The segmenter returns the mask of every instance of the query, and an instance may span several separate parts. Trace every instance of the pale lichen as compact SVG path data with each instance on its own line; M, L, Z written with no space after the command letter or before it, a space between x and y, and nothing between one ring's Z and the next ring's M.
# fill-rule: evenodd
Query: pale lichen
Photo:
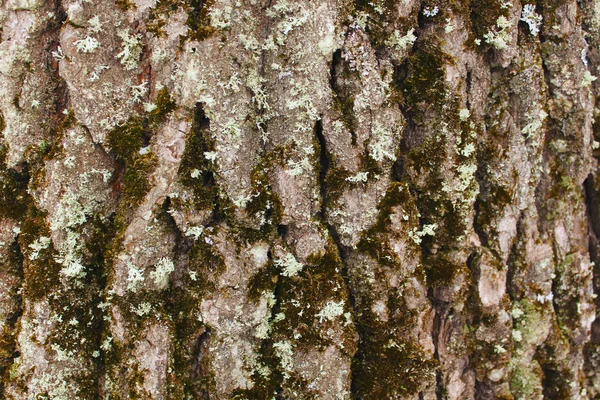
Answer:
M290 253L286 253L282 258L277 259L274 263L277 267L281 268L281 275L288 277L291 277L296 275L303 269L304 265L298 262L294 256Z
M323 308L319 312L319 313L315 316L319 318L319 322L324 322L325 320L330 321L340 316L344 313L344 305L346 301L342 300L338 302L331 301L327 302Z
M139 59L142 52L141 41L142 37L140 34L130 35L129 29L125 29L117 32L118 37L122 39L122 51L118 54L116 56L127 71L137 68Z
M98 48L100 47L100 44L97 39L93 38L94 37L87 36L86 38L78 40L73 43L75 45L78 52L88 53L92 53L93 52Z
M437 224L425 224L420 231L416 228L411 229L408 233L408 235L417 245L421 244L423 236L434 236L436 230L438 226Z
M150 276L154 281L155 285L160 289L166 289L169 283L170 275L174 270L174 265L173 261L167 258L163 257L156 263L154 270L150 272Z
M535 12L535 6L532 4L527 4L523 6L521 20L527 24L532 35L537 36L542 22L542 16Z
M412 28L407 31L406 35L402 36L398 30L395 30L391 38L386 41L387 45L396 49L397 50L406 50L412 46L415 42L417 38L414 34L415 30L416 29Z
M502 15L497 18L496 24L496 29L490 30L485 34L483 36L486 42L491 45L498 50L504 50L512 40L510 32L511 22L504 16Z

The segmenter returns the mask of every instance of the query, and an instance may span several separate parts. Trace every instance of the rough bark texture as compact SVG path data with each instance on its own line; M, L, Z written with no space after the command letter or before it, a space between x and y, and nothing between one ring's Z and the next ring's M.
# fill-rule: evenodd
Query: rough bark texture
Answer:
M600 301L600 171L598 167L600 126L594 124L600 62L600 3L595 0L532 0L531 6L514 0L0 0L0 246L0 399L600 399L600 319L594 323Z

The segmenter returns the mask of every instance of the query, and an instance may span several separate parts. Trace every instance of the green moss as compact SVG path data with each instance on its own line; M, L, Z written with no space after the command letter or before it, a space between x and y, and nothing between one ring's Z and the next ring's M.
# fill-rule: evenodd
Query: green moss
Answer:
M416 313L408 308L403 295L398 291L391 291L389 295L387 305L390 316L389 321L384 321L372 312L370 301L364 302L357 314L357 326L360 337L359 350L352 362L353 390L356 398L388 399L411 396L420 391L426 384L433 384L437 362L429 356L419 344L407 339L407 332L416 322Z
M512 191L501 185L493 185L484 192L480 194L477 210L478 210L476 221L476 224L486 230L495 229L494 221L500 217L505 207L512 204Z
M350 306L345 283L341 277L342 263L335 245L331 239L325 253L316 267L305 265L298 275L292 277L280 276L277 281L276 296L279 300L278 307L274 310L274 314L283 313L286 317L282 320L273 324L273 337L293 337L296 333L301 335L303 345L319 346L324 347L331 344L331 340L324 332L320 325L333 323L340 324L343 320L343 316L337 317L342 319L330 322L319 322L317 315L327 302L332 301L337 302L344 301L348 312ZM350 350L353 346L350 340L342 344Z
M2 393L4 382L2 378L7 370L13 363L18 354L16 350L17 323L22 311L20 304L22 304L22 296L20 286L22 283L22 274L23 256L20 251L18 243L15 241L7 247L0 262L0 274L6 279L7 283L4 290L4 296L11 298L15 308L12 308L10 302L6 303L5 310L11 312L3 314L2 327L0 331L0 393Z
M108 241L101 239L106 235L110 236L110 229L106 224L86 223L79 232L81 241L86 244L82 253L82 262L86 267L86 275L75 283L65 281L60 272L63 267L55 260L60 258L52 244L32 257L32 250L30 246L42 237L52 237L47 221L47 214L35 208L33 199L26 194L29 178L27 166L31 166L36 174L43 176L43 166L46 159L57 154L57 147L48 147L41 152L37 146L31 146L37 149L28 148L26 156L29 162L19 174L14 170L2 170L9 176L17 175L23 197L13 192L13 201L21 203L18 207L13 204L13 217L21 221L17 252L22 262L23 298L34 302L45 298L48 302L50 315L54 318L60 318L64 323L55 326L44 344L48 351L54 351L52 347L58 345L61 350L70 351L91 358L91 352L95 349L102 319L96 306L100 297L103 261L102 255L104 244ZM97 390L97 379L94 369L96 365L93 361L90 367L75 372L68 378L77 389L76 396L83 399L93 398ZM74 116L70 113L63 120L56 134L56 141L74 122ZM4 188L12 183L6 178ZM90 216L89 221L96 221L98 219Z
M28 204L31 199L27 191L30 178L28 165L25 164L15 168L7 168L6 163L6 158L8 150L7 146L3 144L0 147L0 218L10 218L16 220L22 219L26 213ZM4 128L4 121L0 113L0 134Z
M129 169L128 167L123 176L123 191L124 197L123 201L130 206L138 206L150 189L150 185L148 181L147 175L156 166L156 157L151 153L147 153L137 157Z
M159 124L163 122L168 114L175 110L176 106L175 102L171 97L166 87L163 87L158 91L157 96L155 103L156 108L148 114L148 122L150 127L155 127Z
M4 325L0 333L0 377L4 374L5 369L10 366L10 364L13 358L16 346L15 345L15 332L8 325ZM3 381L0 381L0 388L2 388Z
M369 298L370 288L354 289L363 294L355 294L360 308L355 312L360 339L359 350L353 361L353 390L357 398L394 398L412 395L419 391L423 384L431 381L436 364L418 344L406 339L406 330L415 324L416 313L407 306L401 293L394 291L389 292L387 308L390 312L390 321L383 322L372 310L372 302ZM362 252L370 256L385 268L400 268L398 256L389 246L388 236L394 234L390 230L391 222L390 218L396 207L401 206L405 211L417 210L407 185L393 182L378 206L379 213L376 223L363 236L357 247ZM415 221L417 216L412 214L408 217ZM404 371L401 375L396 374L398 370Z
M47 127L48 131L45 139L43 139L37 144L28 146L24 155L27 161L28 168L31 178L29 186L31 190L36 190L43 183L46 176L45 169L46 161L60 157L64 154L63 143L64 134L67 130L76 126L77 121L73 109L69 109L67 114L60 113L57 127L53 124Z
M24 296L33 300L38 300L53 292L60 282L59 272L61 268L59 264L54 261L51 246L47 249L42 250L36 260L31 262L27 257L23 267L24 283ZM28 214L21 226L21 231L19 237L19 243L22 250L29 249L29 245L33 243L41 236L50 237L50 231L46 221L46 214L34 208L30 208Z
M197 318L189 318L201 314L201 302L209 293L217 290L215 283L220 275L226 268L224 260L217 246L208 244L203 237L196 241L188 252L187 271L180 276L181 285L172 285L162 299L165 304L165 309L174 325L174 347L173 362L170 367L177 383L170 386L170 398L211 398L216 396L216 386L214 372L211 367L212 363L210 347L214 330ZM185 241L180 238L179 245L183 249L187 250L188 246Z
M568 399L573 398L572 393L571 382L576 382L577 378L572 369L558 361L553 353L550 349L547 359L551 361L547 363L542 362L543 373L542 378L543 398L550 399Z
M28 203L31 199L27 192L29 180L29 175L27 167L23 167L21 173L12 168L9 169L0 167L0 218L10 218L15 220L19 220L23 218L27 210Z
M271 372L269 376L265 377L256 372L251 376L254 384L252 389L234 391L233 399L260 399L271 398L278 394L294 393L301 398L311 399L319 397L308 387L307 382L296 374L287 372L291 376L284 379L279 359L272 345L279 340L290 340L294 337L300 337L294 345L300 348L305 346L322 350L332 344L338 345L351 356L355 351L354 335L346 335L341 343L333 343L326 333L324 326L330 324L346 326L344 316L337 317L332 321L321 321L317 315L328 301L345 301L345 307L350 307L348 296L341 275L342 263L334 243L330 239L325 254L315 254L312 259L317 265L313 266L307 265L294 277L281 276L275 265L271 263L252 277L250 284L250 298L254 301L258 301L264 292L275 293L276 303L272 311L273 316L270 322L272 327L270 338L262 342L259 359L259 363L269 368ZM283 319L274 319L276 315L286 315ZM351 332L353 327L343 328Z
M54 260L58 256L51 246L41 251L35 260L31 260L26 256L24 268L24 295L29 299L38 299L44 297L48 300L50 314L63 322L55 325L44 344L50 352L57 346L62 351L71 352L92 361L87 367L75 372L70 378L76 388L78 398L87 399L97 398L97 377L100 366L100 359L91 355L97 350L101 337L104 315L98 306L102 298L102 290L104 283L105 260L103 256L106 247L112 237L113 228L110 220L104 221L94 215L82 228L79 239L85 243L82 253L82 264L86 266L85 276L77 278L77 282L64 283L60 271L61 267ZM28 243L41 235L50 236L45 221L45 215L32 211L23 224L21 234L19 238L22 248L28 248Z
M559 0L538 0L532 3L536 4L536 13L543 15L544 26L552 27L561 23L562 17L557 11L561 6L565 6L567 4L563 1ZM558 30L548 29L543 33L554 40L552 41L558 41L566 43L566 40L564 41L556 35L561 31ZM526 31L529 31L528 27Z
M401 205L405 205L405 209L414 210L414 203L410 193L406 184L397 182L393 182L380 202L377 207L379 211L376 223L365 233L362 236L357 246L358 250L370 256L375 260L385 266L398 266L398 257L395 251L389 247L389 240L385 240L385 236L389 234L391 223L390 218L394 211L394 208ZM411 218L415 219L414 214Z
M571 337L573 332L578 330L581 324L580 304L584 300L577 291L574 291L569 287L577 285L581 279L571 271L577 270L572 264L579 262L574 254L570 254L565 257L564 261L556 266L556 276L554 279L554 292L555 294L554 301L557 306L556 310L558 326L566 337Z
M213 209L216 201L217 191L214 182L213 172L214 168L210 161L206 159L205 152L214 151L214 145L209 130L209 121L205 114L201 104L197 104L194 116L192 127L186 138L186 143L178 171L181 183L186 187L192 190L194 197L193 203L197 210Z
M209 293L217 290L215 283L220 275L226 268L224 259L220 253L217 246L208 244L203 237L195 242L188 253L187 272L180 276L182 285L172 285L162 299L165 304L165 308L174 326L174 347L173 362L170 367L175 380L174 385L170 385L169 391L171 398L211 398L216 396L216 383L212 364L210 347L214 330L198 319L189 317L201 314L201 302ZM187 250L187 246L183 240L179 245Z
M279 197L274 191L271 184L275 166L284 164L284 160L290 149L279 146L266 153L253 169L250 176L251 182L251 198L246 207L247 212L258 220L262 219L259 230L254 229L246 230L241 238L245 238L252 243L261 240L267 240L271 237L275 236L277 227L281 221L283 214L283 206Z
M186 25L189 28L186 36L188 39L202 41L214 35L217 30L211 25L210 8L215 5L215 0L159 0L154 7L149 10L147 20L148 31L153 33L156 36L160 36L165 35L164 27L168 22L169 18L178 11L182 10L187 13Z
M429 255L424 258L424 262L429 285L435 287L449 285L457 274L461 271L467 272L466 264L457 262L450 257L447 253L442 252L430 255Z
M333 54L330 72L330 83L333 93L333 104L335 108L339 113L345 126L350 132L352 136L352 144L356 146L356 119L354 111L354 99L357 88L355 83L360 81L360 77L357 71L353 70L347 61L343 59L341 49L339 49Z
M209 350L210 343L212 338L212 332L211 328L198 323L194 320L190 325L189 318L179 318L176 325L175 352L173 360L172 368L177 379L177 384L170 387L170 398L212 398L217 395L215 374L213 369L211 368L212 354Z
M370 138L365 141L365 146L363 154L360 155L360 171L369 172L370 176L374 176L384 174L384 170L380 166L378 162L373 158L369 150L370 145L372 138Z
M122 191L123 196L114 219L116 228L116 232L114 241L118 242L132 215L132 208L138 206L151 188L147 177L156 165L156 157L150 152L140 155L140 150L144 143L150 140L153 132L148 126L148 120L137 117L132 117L125 123L117 126L107 134L107 139L110 150L123 165L124 171L121 179ZM115 242L108 247L107 253L113 256L118 249Z
M273 352L272 346L265 346L261 349L260 356L257 361L264 365L270 366L271 374L266 377L257 372L254 372L251 377L253 383L253 387L249 389L238 389L234 390L231 396L231 400L259 400L275 398L276 394L278 391L283 380L283 376L276 368L278 362Z
M202 240L197 240L194 244L189 253L189 270L197 275L196 281L186 278L188 284L194 286L198 291L209 290L213 290L215 279L211 279L217 277L225 270L225 263L223 258L216 246L211 245Z
M353 175L352 173L344 168L337 166L336 157L329 153L325 153L328 161L324 182L326 189L323 194L325 198L322 200L327 208L334 204L340 197L347 188L352 185L345 179ZM323 168L322 164L320 168Z
M355 132L356 128L356 124L354 110L354 100L352 96L335 93L333 95L334 105L340 113L345 126L351 132ZM353 135L353 145L356 145L355 135Z
M165 35L166 33L163 28L167 24L169 17L185 4L183 0L158 0L155 5L148 10L148 15L146 20L147 30L158 37Z
M557 160L551 163L550 174L554 181L554 183L548 192L548 198L562 199L566 196L568 196L573 193L577 193L578 189L577 184L569 174L569 171L565 169L565 164L559 160Z
M310 400L315 400L319 399L318 393L308 387L308 382L296 373L292 372L286 371L287 376L285 380L279 364L279 359L276 354L272 341L264 341L259 353L258 362L271 370L269 376L264 376L257 372L252 373L253 388L249 389L238 389L233 391L231 399L244 400L258 400L278 398L298 398Z
M409 58L408 67L408 77L399 84L404 98L408 106L412 109L411 114L415 114L418 111L424 111L431 107L438 110L447 103L445 81L445 70L444 65L455 63L454 59L447 54L443 52L442 47L440 42L434 39L416 41L414 54Z
M130 164L138 154L139 150L142 146L144 137L148 134L141 121L134 118L129 120L126 124L120 125L116 127L107 134L107 141L112 153L114 153L119 159L123 160L126 164Z
M400 27L407 27L416 25L418 10L414 10L411 15L405 16L398 13L398 6L396 1L392 0L373 1L369 0L356 0L354 3L354 10L350 13L355 17L360 13L368 14L367 31L370 42L374 49L386 47L386 42L390 37L394 29ZM346 23L349 25L351 21L347 19Z
M498 29L496 25L498 17L503 16L510 19L510 8L501 8L502 2L497 0L470 0L469 5L471 16L466 20L470 20L470 26L471 34L467 43L471 49L481 49L488 50L493 48L485 42L484 35L491 31L495 31ZM474 39L479 39L482 43L478 46L474 44Z
M462 345L471 350L469 355L472 360L472 368L482 381L491 369L503 368L507 368L510 360L510 355L513 349L511 343L502 341L494 342L483 340L477 340L477 328L485 327L488 329L494 327L494 322L474 321L470 327L471 329L464 338ZM505 352L498 351L499 348L504 348Z
M262 343L257 361L260 364L269 368L270 372L269 376L264 376L257 372L254 372L251 377L253 382L253 387L250 389L238 389L233 392L231 398L239 400L259 400L275 398L282 395L283 388L295 390L297 396L302 396L299 398L314 399L314 395L307 387L306 382L293 373L285 380L279 365L279 359L276 355L272 340L267 340Z
M308 264L311 265L316 266L321 264L325 255L321 252L316 253L312 252L306 259Z
M128 11L133 5L130 0L115 0L115 2L119 8L123 11Z
M509 384L511 393L517 398L534 398L535 394L540 395L539 391L542 372L538 365L535 362L526 367L518 367L511 370Z
M85 230L86 241L85 244L85 254L86 264L92 265L92 271L97 272L100 279L102 270L102 269L107 261L106 256L106 251L116 234L116 227L114 223L114 215L107 219L100 218L97 216L92 216Z
M399 398L414 395L421 389L423 384L431 380L437 365L435 361L424 356L422 347L411 342L399 340L394 340L392 335L383 335L376 340L370 339L364 340L360 345L360 355L353 360L353 382L356 398L363 399L369 398L378 399Z
M269 262L266 266L262 268L251 277L248 287L248 299L257 304L264 293L271 293L275 290L279 277L272 262Z
M454 261L454 252L461 248L461 241L467 228L464 216L461 211L460 204L455 204L442 189L444 184L443 165L447 157L445 146L440 142L447 139L443 136L427 137L412 149L404 159L406 167L411 169L420 176L427 176L427 185L412 185L411 189L419 209L421 225L430 224L436 224L435 235L422 237L421 247L423 252L423 262L431 285L438 286L448 284L458 272L462 270L466 271L466 265L458 264Z
M188 35L191 39L201 41L206 39L214 34L216 30L210 23L210 8L215 4L215 0L187 0L190 8L188 12L187 25L190 29Z
M194 192L194 206L200 210L212 209L216 219L225 221L230 228L230 232L240 245L262 241L267 241L276 235L276 231L283 214L283 207L280 199L270 184L275 165L282 165L291 149L278 146L262 156L250 174L251 189L245 209L249 216L254 217L249 221L242 221L232 212L236 207L233 203L223 192L219 192L214 180L212 163L204 158L204 152L208 151L213 148L212 141L209 136L207 141L203 135L208 135L207 127L195 132L193 128L188 138L179 173L181 182Z
M90 356L92 352L96 350L99 341L103 317L97 305L100 299L96 276L89 274L83 279L83 284L62 291L59 296L49 296L49 303L52 310L62 318L63 323L56 325L49 337L48 344L58 344L62 349Z

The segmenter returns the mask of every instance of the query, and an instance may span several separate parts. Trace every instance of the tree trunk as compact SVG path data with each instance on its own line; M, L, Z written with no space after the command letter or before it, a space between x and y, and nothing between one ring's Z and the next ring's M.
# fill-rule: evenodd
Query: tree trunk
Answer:
M0 0L0 131L0 399L600 399L600 320L594 322L600 301L600 213L600 127L594 123L600 61L600 4L591 0L539 0L522 4L514 0Z

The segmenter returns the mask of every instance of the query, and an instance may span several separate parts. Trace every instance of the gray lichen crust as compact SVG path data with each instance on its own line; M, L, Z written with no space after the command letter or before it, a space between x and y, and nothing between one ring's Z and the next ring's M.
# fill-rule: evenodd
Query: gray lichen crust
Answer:
M600 2L596 0L471 0L371 0L0 0L0 398L13 399L590 399L600 398L600 269L600 126L595 122L600 84Z

